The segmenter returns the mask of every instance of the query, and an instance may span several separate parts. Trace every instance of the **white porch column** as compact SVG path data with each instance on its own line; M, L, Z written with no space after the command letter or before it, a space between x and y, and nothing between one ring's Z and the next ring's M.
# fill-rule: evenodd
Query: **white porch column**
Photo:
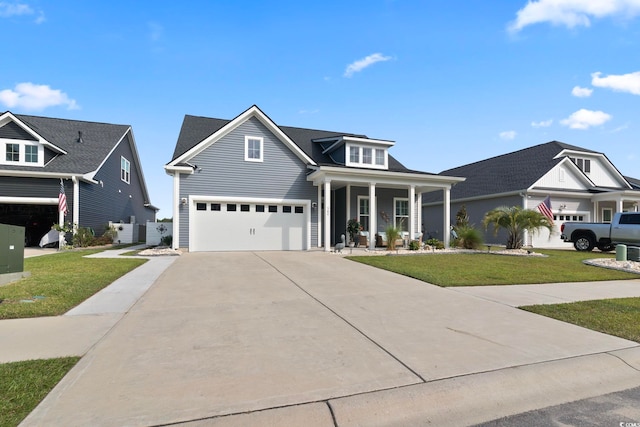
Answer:
M317 187L317 207L316 211L317 219L317 229L316 233L317 241L317 247L320 248L322 247L322 228L323 220L322 222L323 211L322 204L323 206L322 199L322 191L323 187L319 184Z
M422 233L422 192L419 191L417 194L417 198L416 202L417 206L417 226L416 224L417 229L416 232ZM424 241L424 237L425 236L421 235L420 241Z
M325 226L324 235L324 248L325 252L330 252L331 248L330 249L331 241L330 243L331 225L331 180L325 180L324 185L324 222Z
M80 223L79 212L79 182L77 177L73 176L72 178L73 188L73 203L72 212L73 224L72 226L73 230L73 234L76 234L78 227Z
M618 205L617 212L623 212L623 205L624 201L622 197L620 197L618 201Z
M350 215L351 207L350 203L351 195L351 184L347 184L346 189L346 220L345 224L349 225L348 224L348 223L351 217ZM347 232L346 234L347 242L350 242L351 238L350 234Z
M173 212L172 235L172 248L177 250L180 246L179 242L180 240L179 226L180 224L180 205L181 203L179 195L180 182L179 181L179 173L174 171L173 176Z
M443 216L444 214L443 223L443 240L445 248L448 248L450 244L450 188L444 188L443 191Z
M415 185L411 185L409 188L409 218L410 218L408 230L409 232L409 242L415 238L416 226L416 219L415 196Z
M370 183L369 186L369 243L369 249L375 249L375 235L377 232L377 215L376 196L375 192L376 188L376 183Z
M597 222L598 222L599 214L598 209L599 211L599 202L595 201L593 204L593 208L594 214L593 219L590 221Z

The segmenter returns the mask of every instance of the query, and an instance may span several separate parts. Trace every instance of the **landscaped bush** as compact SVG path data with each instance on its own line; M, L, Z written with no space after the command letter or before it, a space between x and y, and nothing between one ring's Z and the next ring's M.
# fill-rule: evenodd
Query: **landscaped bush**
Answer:
M73 246L78 247L86 247L92 245L94 239L94 235L93 230L87 227L79 227L76 232L73 236L72 240Z
M444 249L444 242L441 241L435 238L431 238L426 241L425 244L435 248L436 249Z
M454 242L456 246L461 247L467 249L477 249L483 242L483 238L482 233L478 230L471 226L464 226L457 229L457 237Z
M168 236L163 236L161 239L161 245L168 246L166 247L171 247L172 245L172 235L166 235Z
M420 242L417 240L411 240L409 244L409 250L416 251L414 250L419 250L421 246Z
M400 231L397 227L391 226L390 226L386 228L387 244L387 249L390 250L395 250L396 248L396 240L400 238Z

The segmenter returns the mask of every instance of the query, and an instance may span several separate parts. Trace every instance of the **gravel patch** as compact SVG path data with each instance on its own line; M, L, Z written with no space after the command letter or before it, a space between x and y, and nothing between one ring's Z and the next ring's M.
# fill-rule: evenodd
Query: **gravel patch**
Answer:
M168 247L154 247L156 248L151 248L143 250L138 253L139 256L179 256L180 252Z
M598 259L592 259L583 261L585 264L600 267L617 270L638 274L640 274L640 262L632 261L618 261L614 259L610 258L600 258Z

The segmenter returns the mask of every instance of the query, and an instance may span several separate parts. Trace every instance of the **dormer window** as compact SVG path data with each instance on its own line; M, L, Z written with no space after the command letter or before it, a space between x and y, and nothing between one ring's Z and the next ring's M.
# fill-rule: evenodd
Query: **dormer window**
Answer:
M360 155L359 157L360 148L356 146L351 146L350 149L350 162L353 163L360 163Z
M30 163L38 163L38 147L34 145L28 145L26 146L25 147L25 162Z
M387 169L387 150L384 148L378 148L371 146L349 143L346 144L348 155L346 166L364 167L378 169Z
M590 159L578 158L570 157L570 160L580 168L583 172L588 173L590 173Z
M6 145L6 161L9 162L19 162L19 145L17 144L9 143L7 144Z
M363 153L362 159L362 163L365 164L372 164L372 148L367 147L363 147L362 150L362 155Z
M43 166L44 149L42 145L32 141L12 140L5 139L3 142L0 138L0 151L4 146L4 156L0 157L0 164L11 165L34 166Z

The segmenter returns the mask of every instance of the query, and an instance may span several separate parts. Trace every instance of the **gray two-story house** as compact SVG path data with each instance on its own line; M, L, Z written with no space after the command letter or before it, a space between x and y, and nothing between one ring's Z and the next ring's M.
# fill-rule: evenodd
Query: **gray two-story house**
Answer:
M361 223L365 246L373 248L376 242L375 235L394 224L408 236L419 238L422 227L420 222L423 193L438 191L447 201L452 186L465 178L438 175L407 169L388 152L396 144L392 141L375 139L359 134L279 126L255 105L231 120L191 116L185 116L172 159L164 168L173 178L173 247L192 251L272 250L304 250L320 247L327 251L346 234L348 219L355 219ZM443 226L448 227L449 206L446 202L442 209Z
M109 222L119 222L144 224L148 221L154 221L157 209L151 204L131 126L14 114L10 112L0 113L0 223L25 226L26 245L37 245L54 224L68 223L93 229L100 236ZM62 184L67 202L66 214L60 211L59 205Z

